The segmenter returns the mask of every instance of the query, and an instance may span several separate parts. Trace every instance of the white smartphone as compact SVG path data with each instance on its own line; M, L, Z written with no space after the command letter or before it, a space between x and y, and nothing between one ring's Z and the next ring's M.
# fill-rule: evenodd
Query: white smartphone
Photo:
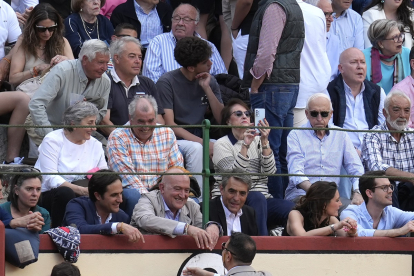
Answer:
M254 112L255 118L255 126L258 126L260 120L263 121L265 117L265 109L263 108L256 108ZM260 133L259 129L256 129L256 133Z

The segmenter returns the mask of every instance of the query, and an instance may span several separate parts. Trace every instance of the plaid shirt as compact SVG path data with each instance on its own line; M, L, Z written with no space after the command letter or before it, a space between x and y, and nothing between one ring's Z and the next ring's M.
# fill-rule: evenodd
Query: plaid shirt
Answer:
M171 166L183 166L183 157L179 151L175 136L171 128L155 128L152 136L145 144L137 139L130 128L120 128L113 131L109 137L107 146L109 158L108 163L109 167L116 172L137 172L141 173L150 172L164 172ZM138 189L141 194L147 193L149 188L156 184L156 181L159 175L121 175L123 187Z
M367 171L380 170L386 171L390 167L403 171L414 173L414 133L403 133L399 142L396 141L389 132L375 133L371 132L365 134L362 147L362 155L364 166ZM385 122L381 125L374 126L372 130L389 130ZM414 129L406 128L405 131L411 131Z

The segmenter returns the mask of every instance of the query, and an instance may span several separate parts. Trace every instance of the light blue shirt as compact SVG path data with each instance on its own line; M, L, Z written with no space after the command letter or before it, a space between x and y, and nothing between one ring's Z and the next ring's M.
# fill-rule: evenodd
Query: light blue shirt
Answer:
M165 218L179 222L173 231L173 235L183 235L186 223L180 222L179 221L180 214L182 209L178 210L176 217L170 209L165 202L163 197L162 197L164 205L165 211Z
M414 219L414 212L409 212L403 211L397 208L390 206L385 207L382 213L377 229L373 229L373 220L371 216L368 212L365 202L360 205L349 205L346 209L341 212L340 219L342 220L348 217L352 218L356 220L358 225L357 232L360 237L373 237L376 230L385 230L396 229L400 228L410 221Z
M340 54L341 54L340 45L340 41L338 37L339 36L333 35L329 32L327 34L326 48L327 54L331 68L331 74L330 81L332 81L335 77L339 75L338 67Z
M340 177L326 177L323 175L339 175L343 165L348 175L361 175L365 173L360 159L349 137L346 132L331 130L321 139L318 138L314 130L292 130L288 136L287 143L288 147L287 152L288 170L289 174L305 174L302 176L290 176L285 198L288 200L293 200L298 197L306 194L304 190L297 186L304 181L308 180L312 183L319 181L332 181L339 185ZM350 178L354 190L359 188L359 178ZM317 177L311 177L305 176L307 174L322 175ZM312 127L309 121L301 127ZM338 128L332 125L329 125L330 128Z
M350 8L343 12L340 16L336 17L334 15L334 20L331 25L329 33L337 36L340 40L340 44L339 53L341 53L345 50L349 48L354 47L360 49L361 51L364 50L363 26L362 17L356 12Z
M144 11L137 2L138 1L133 1L134 3L135 10L137 17L141 24L140 42L144 48L147 48L152 39L156 36L163 33L163 28L155 5L153 9L147 14Z
M171 32L158 35L151 41L147 49L144 62L142 74L152 80L156 83L161 76L162 75L167 72L180 68L182 66L174 59L174 51L177 41L172 32ZM217 49L211 42L207 41L212 49L212 55L210 59L212 62L212 66L210 72L212 76L223 73L227 75L227 71L223 61ZM196 32L194 36L200 37Z

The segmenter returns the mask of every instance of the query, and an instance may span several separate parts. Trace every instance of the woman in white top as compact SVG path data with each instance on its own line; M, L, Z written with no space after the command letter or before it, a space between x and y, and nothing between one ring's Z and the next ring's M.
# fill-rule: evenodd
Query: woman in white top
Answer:
M413 8L410 7L410 1L408 0L397 1L391 0L373 0L362 15L364 31L364 47L367 48L371 47L372 45L368 37L368 30L370 25L375 21L381 19L387 19L397 21L404 25L405 35L405 40L403 46L410 49L413 45L412 41L414 34L413 20L414 20Z
M65 112L63 118L63 124L67 126L74 125L80 125L91 126L87 128L77 128L67 127L49 133L44 139L39 148L39 157L35 165L35 167L44 173L58 172L62 173L73 172L87 172L94 169L106 169L107 165L101 143L90 135L97 129L95 127L98 110L92 103L82 101L68 108ZM52 228L60 226L65 212L66 205L69 201L77 196L84 196L88 195L88 188L72 184L76 181L85 179L85 175L44 175L42 183L42 197L39 204L50 212L52 220Z

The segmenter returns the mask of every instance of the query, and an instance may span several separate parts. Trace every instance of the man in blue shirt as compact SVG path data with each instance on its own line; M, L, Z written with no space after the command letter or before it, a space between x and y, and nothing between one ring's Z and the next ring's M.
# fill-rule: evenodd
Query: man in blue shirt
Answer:
M348 206L340 215L341 219L348 217L355 219L358 224L358 236L378 236L395 237L405 235L410 232L414 232L414 212L406 212L392 206L392 197L393 191L396 187L392 184L390 182L388 178L371 178L374 176L383 177L387 174L383 171L372 171L363 175L360 179L359 186L364 202L360 206L352 205Z

